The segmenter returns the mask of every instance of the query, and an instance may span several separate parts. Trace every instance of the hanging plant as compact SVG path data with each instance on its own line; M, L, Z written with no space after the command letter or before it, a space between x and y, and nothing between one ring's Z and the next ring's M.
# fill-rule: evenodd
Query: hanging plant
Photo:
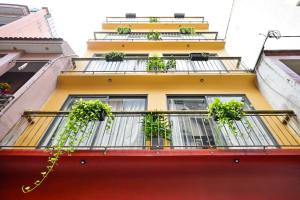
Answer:
M127 27L118 27L117 30L118 34L130 34L131 33L131 29Z
M108 62L119 61L123 61L124 57L124 53L118 52L111 52L106 54L105 55L105 60Z
M163 58L156 56L152 57L150 57L146 63L147 69L147 71L152 71L165 72L169 70L170 69L176 69L176 60L173 58L172 58L166 62L165 62Z
M0 85L0 94L7 94L11 91L12 87L10 86L11 85L5 82L1 82Z
M159 21L157 17L150 17L149 20L150 23L157 23Z
M72 107L67 119L67 122L62 132L59 133L58 139L55 143L53 147L51 147L51 154L48 159L48 164L46 167L46 169L40 172L41 177L34 182L32 186L27 186L23 185L21 190L25 193L31 192L41 185L53 169L62 154L67 153L73 152L75 147L77 146L92 134L92 132L85 132L86 129L89 123L90 122L95 120L104 121L107 116L106 129L110 129L113 118L113 114L109 105L98 100L88 100L86 101L81 99L76 101ZM67 143L67 147L65 147Z
M180 28L179 30L181 34L191 34L189 35L194 34L195 34L195 29L193 28L183 27L185 28Z
M151 141L151 139L159 137L170 141L171 139L171 129L168 120L168 118L163 114L152 112L150 113L145 115L142 122L143 124L146 141Z
M147 39L150 40L160 40L161 38L160 32L150 31L152 32L148 32L147 35Z
M235 100L232 100L228 102L221 102L220 98L215 98L214 102L209 105L208 116L217 122L219 127L226 125L228 125L229 129L235 134L237 133L237 129L234 125L235 121L240 121L245 115L244 108L244 104L243 102L239 102Z

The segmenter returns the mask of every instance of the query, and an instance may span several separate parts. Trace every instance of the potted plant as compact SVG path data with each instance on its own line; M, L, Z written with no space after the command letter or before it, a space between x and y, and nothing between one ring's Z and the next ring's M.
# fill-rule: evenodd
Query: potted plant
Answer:
M75 102L67 118L67 122L63 130L64 131L59 132L58 139L50 151L51 154L48 159L48 164L46 167L46 169L41 172L40 171L41 177L34 182L31 186L27 186L23 185L21 190L25 193L31 192L40 186L54 168L60 157L60 156L66 152L69 153L73 152L75 147L77 146L89 136L93 132L87 132L85 131L88 126L89 122L96 120L103 121L107 118L106 129L110 128L113 119L113 115L111 109L109 105L98 100L88 100L86 101L81 99L76 101ZM65 147L66 143L68 143L68 147Z
M150 31L152 32L148 32L147 35L147 39L150 40L160 40L161 38L160 32Z
M157 112L152 112L147 114L146 114L142 122L143 123L144 131L146 142L146 146L151 146L152 150L154 148L163 148L163 146L170 146L171 134L171 130L168 119L164 114L156 113Z
M123 61L124 57L124 53L118 52L111 52L106 54L105 55L105 59L107 62L122 61Z
M130 34L131 33L131 29L127 27L118 27L117 30L118 34Z
M180 28L179 31L181 34L187 34L192 35L190 34L195 34L195 29L194 28L184 27L182 28Z
M0 94L2 95L10 93L11 89L12 89L10 85L11 84L9 84L5 82L1 82L0 85Z
M148 61L146 63L147 71L148 71L152 72L150 71L166 72L170 69L176 69L176 60L173 58L172 58L166 62L164 61L162 57L154 56L153 57L149 57Z
M158 22L158 18L156 17L150 17L149 20L150 23L157 23Z
M191 53L190 56L190 60L193 61L208 61L209 57L210 54L205 52L201 52L203 53Z
M226 102L221 102L220 98L215 98L214 102L209 105L208 116L218 123L218 126L221 126L228 125L229 129L235 134L237 133L237 129L234 125L235 121L239 121L245 116L244 107L244 103L233 100Z

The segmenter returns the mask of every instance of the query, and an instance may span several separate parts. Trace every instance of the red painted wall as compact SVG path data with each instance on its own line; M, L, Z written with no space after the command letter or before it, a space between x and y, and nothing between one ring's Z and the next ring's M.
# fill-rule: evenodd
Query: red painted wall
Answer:
M221 200L225 199L254 200L276 200L283 199L287 200L300 199L300 154L275 154L263 151L251 154L245 153L221 153L204 150L189 156L183 155L188 153L174 155L154 152L149 153L144 156L130 153L121 153L117 154L111 153L105 154L98 152L73 154L62 158L55 170L41 187L29 194L22 194L21 185L31 183L45 165L47 157L39 154L34 156L10 155L0 154L0 199L11 200L60 199L66 200L123 199L137 200L146 199L164 199L181 200L198 199ZM80 165L81 158L86 160L86 165ZM241 159L239 164L232 162L236 158Z

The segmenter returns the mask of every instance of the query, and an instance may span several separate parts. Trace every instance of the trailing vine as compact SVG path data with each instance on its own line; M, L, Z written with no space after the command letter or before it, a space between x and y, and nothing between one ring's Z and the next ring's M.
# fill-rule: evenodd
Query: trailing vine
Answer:
M37 179L31 186L27 185L22 185L22 191L25 193L31 192L41 185L51 172L58 161L61 155L65 153L65 152L69 153L74 152L74 148L77 146L93 132L84 132L90 122L96 120L104 121L103 115L107 116L106 129L108 129L111 127L113 116L111 109L109 105L98 100L84 100L80 99L75 101L68 116L66 125L63 130L58 136L58 139L51 149L51 154L48 159L48 164L45 170L40 171L41 178ZM78 133L82 133L81 135ZM67 143L67 147L65 147Z

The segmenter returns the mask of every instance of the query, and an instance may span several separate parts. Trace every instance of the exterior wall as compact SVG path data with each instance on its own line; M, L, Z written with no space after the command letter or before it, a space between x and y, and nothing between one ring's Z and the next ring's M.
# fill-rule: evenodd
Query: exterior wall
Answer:
M0 37L52 37L50 28L47 21L46 16L49 12L45 9L41 9L40 11L33 13L30 14L15 21L0 27Z
M132 51L137 50L141 51L156 50L163 50L167 49L171 51L171 50L192 51L215 50L220 50L224 49L226 43L222 40L214 41L203 41L199 42L187 41L176 41L172 42L168 41L142 41L144 42L138 41L114 41L106 40L108 41L93 40L89 40L87 43L88 49L93 50L97 50L108 51L113 49L115 51Z
M300 56L288 56L281 55L283 56L264 56L258 70L257 74L257 78L258 86L261 92L272 106L275 109L283 109L294 110L300 120L300 80L295 73L294 77L286 72L291 71L289 68L279 61L279 59L300 59Z
M0 117L0 141L12 126L18 121L25 110L39 110L44 103L55 89L57 82L57 77L62 70L69 70L71 67L70 56L74 54L25 54L19 58L22 59L32 59L53 60L50 64L46 65L41 69L13 95L15 97L2 111ZM67 44L64 44L65 48L65 53L70 53L70 50Z
M167 110L166 97L167 94L193 94L197 95L206 94L246 94L253 106L258 109L270 109L270 106L259 92L254 84L255 80L255 75L203 75L157 75L89 75L91 76L85 75L64 74L59 76L57 89L44 105L42 110L49 111L54 111L59 109L70 94L143 94L148 96L148 110ZM200 83L200 79L204 79L204 83ZM112 80L112 83L108 82L108 78Z

